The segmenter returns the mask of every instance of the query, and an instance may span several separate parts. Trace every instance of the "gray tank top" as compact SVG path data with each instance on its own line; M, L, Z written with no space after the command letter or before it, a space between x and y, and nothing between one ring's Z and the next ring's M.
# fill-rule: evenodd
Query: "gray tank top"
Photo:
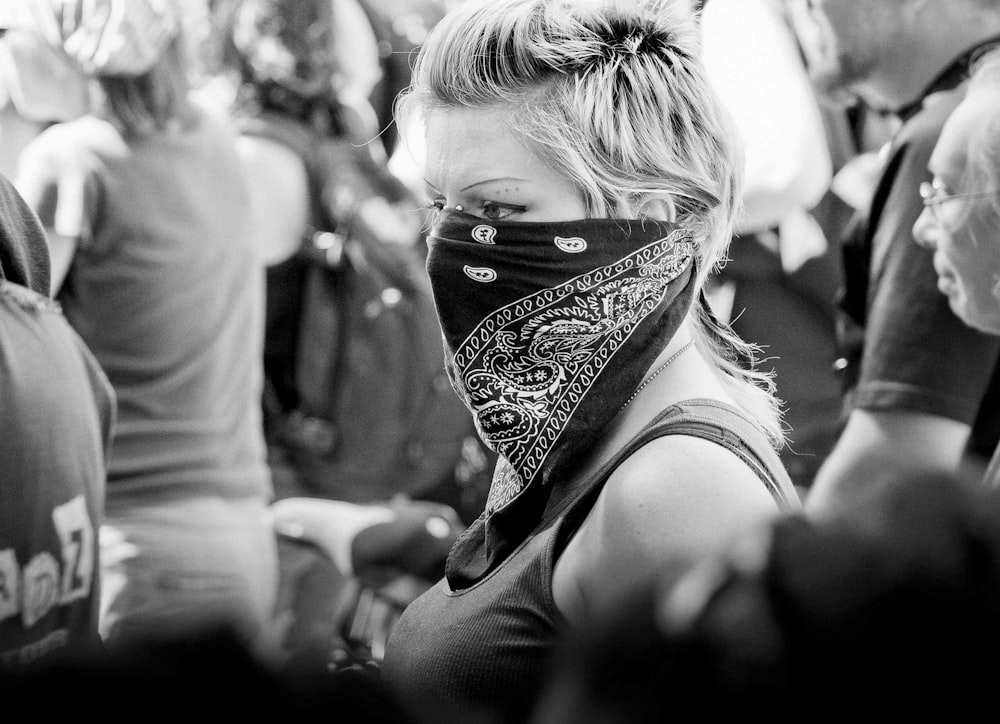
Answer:
M486 721L522 722L530 711L544 679L547 662L563 619L554 602L552 580L555 562L585 518L610 475L628 456L653 439L676 433L708 439L735 453L755 471L782 511L794 512L802 505L777 453L740 410L714 400L694 399L668 407L612 459L583 484L569 491L554 491L541 522L502 564L465 589L453 590L444 578L407 608L393 632L384 658L383 676L416 710L449 716L484 717Z

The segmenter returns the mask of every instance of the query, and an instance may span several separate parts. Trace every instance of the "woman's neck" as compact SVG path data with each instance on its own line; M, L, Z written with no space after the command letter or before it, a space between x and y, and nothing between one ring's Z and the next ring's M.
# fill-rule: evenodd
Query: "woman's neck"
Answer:
M681 326L647 370L635 394L604 429L591 452L575 469L570 487L587 478L609 460L663 410L676 403L693 398L710 398L733 402L723 386L713 365L703 357L687 321Z

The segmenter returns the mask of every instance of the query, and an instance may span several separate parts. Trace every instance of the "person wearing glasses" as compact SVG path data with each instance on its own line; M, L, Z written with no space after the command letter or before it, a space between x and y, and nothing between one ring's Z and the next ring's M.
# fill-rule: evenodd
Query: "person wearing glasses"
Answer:
M869 203L852 227L858 231L841 240L844 277L838 323L844 375L843 430L816 476L804 503L811 515L827 515L848 507L880 475L903 476L933 470L981 476L997 443L1000 415L1000 339L967 327L937 292L932 253L912 242L912 228L922 210L919 183L930 179L926 166L943 124L962 97L969 66L976 56L1000 40L1000 6L980 0L929 3L918 0L863 2L856 0L786 0L806 49L812 80L826 99L865 104L865 108L899 119Z
M912 229L918 244L932 251L938 290L946 296L952 311L970 327L995 335L1000 335L1000 156L1000 49L982 56L975 66L967 94L946 122L928 164L933 180L922 184L920 190L925 208ZM1000 450L998 446L985 475L987 485L1000 488Z

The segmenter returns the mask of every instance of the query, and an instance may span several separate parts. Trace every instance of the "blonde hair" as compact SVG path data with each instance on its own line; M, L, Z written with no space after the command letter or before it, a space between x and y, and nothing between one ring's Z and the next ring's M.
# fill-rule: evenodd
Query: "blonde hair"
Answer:
M701 62L698 20L685 0L463 0L438 23L417 55L410 87L397 99L397 117L448 107L505 107L514 127L543 159L577 186L592 218L635 218L648 200L663 200L676 210L676 221L692 232L699 250L699 289L714 270L725 263L742 189L742 152L731 119L711 89ZM716 320L702 304L696 304L694 331L698 345L715 364L735 398L754 418L776 447L784 442L780 411L771 374L753 368L756 349Z
M138 76L97 76L94 80L100 90L98 97L102 100L103 114L126 138L141 138L164 131L176 120L181 118L192 86L187 51L179 37L174 37L151 68Z

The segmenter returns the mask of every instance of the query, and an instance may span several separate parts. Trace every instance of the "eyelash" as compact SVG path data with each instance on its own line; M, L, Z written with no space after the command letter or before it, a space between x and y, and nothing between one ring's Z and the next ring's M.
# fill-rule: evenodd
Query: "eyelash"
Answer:
M495 213L496 211L506 210L512 213L522 213L526 211L526 207L521 205L501 203L497 202L488 201L483 203L480 207L484 217L491 220L501 220L507 216L490 216L491 212Z
M506 216L496 216L497 212L502 210L506 210L512 213L522 213L526 211L526 207L521 205L503 203L491 201L484 201L478 208L483 217L489 220L501 220ZM433 212L439 212L443 211L445 207L445 203L443 199L433 199L423 206L423 209Z

